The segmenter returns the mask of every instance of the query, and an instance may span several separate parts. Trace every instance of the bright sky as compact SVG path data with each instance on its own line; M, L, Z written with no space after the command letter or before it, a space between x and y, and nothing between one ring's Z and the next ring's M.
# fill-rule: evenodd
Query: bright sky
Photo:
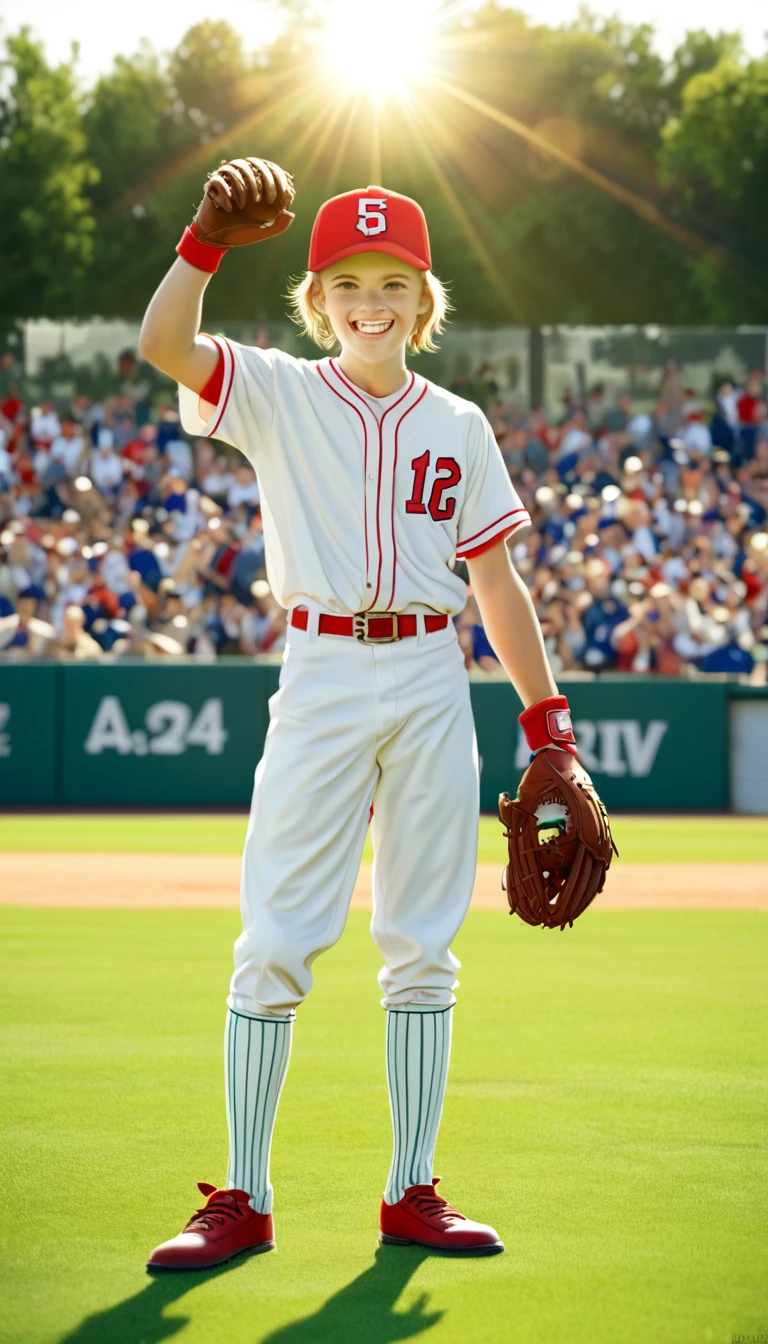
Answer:
M224 18L242 33L249 47L255 47L277 34L276 5L270 0L128 0L112 12L113 23L106 15L103 0L11 0L0 0L0 34L16 31L24 22L44 37L49 59L66 58L71 40L78 40L81 50L80 71L87 81L108 68L115 54L133 52L141 38L147 36L157 48L167 49L175 45L188 27L206 17ZM740 29L750 54L763 54L767 45L768 14L760 0L730 0L726 7L718 0L597 0L590 0L589 7L599 13L617 13L629 22L654 21L659 34L659 48L667 55L687 28L704 28L714 32L724 27ZM569 21L577 11L578 0L516 0L516 5L536 20L554 25ZM475 7L468 0L467 9Z

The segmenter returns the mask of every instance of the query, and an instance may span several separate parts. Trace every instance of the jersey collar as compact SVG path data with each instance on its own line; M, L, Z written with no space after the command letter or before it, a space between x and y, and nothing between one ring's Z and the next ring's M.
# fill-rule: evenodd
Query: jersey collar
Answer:
M386 403L379 411L371 400L360 391L343 372L334 356L321 361L324 380L335 393L360 410L364 410L379 423L385 418L399 420L404 412L409 409L421 396L425 386L425 379L408 369L408 380L397 396L385 399Z

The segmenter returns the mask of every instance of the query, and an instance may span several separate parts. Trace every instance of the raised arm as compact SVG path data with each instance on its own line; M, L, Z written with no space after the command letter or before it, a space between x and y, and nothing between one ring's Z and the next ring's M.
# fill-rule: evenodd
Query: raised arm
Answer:
M295 198L291 175L272 162L251 157L226 163L209 176L197 215L177 246L179 256L155 292L144 317L138 346L143 357L181 384L200 394L217 367L218 355L214 345L199 335L204 291L227 249L277 237L289 227L294 217L287 208Z
M139 349L142 356L160 370L193 391L200 393L216 368L218 354L212 343L199 336L203 297L212 274L199 269L178 256L152 298L144 316L139 339Z

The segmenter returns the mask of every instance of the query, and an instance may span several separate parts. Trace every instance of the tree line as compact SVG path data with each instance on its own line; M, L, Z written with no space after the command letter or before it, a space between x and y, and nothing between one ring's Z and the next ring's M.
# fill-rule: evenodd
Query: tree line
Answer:
M745 59L737 34L690 32L668 61L655 50L652 28L596 18L585 10L565 29L532 24L513 10L491 2L442 32L425 83L414 87L411 108L393 99L379 107L363 94L342 96L320 57L321 20L297 3L286 7L286 26L277 42L254 52L220 19L199 23L166 55L144 43L86 89L79 78L76 48L69 61L54 66L27 28L5 38L0 93L0 326L31 317L139 316L200 196L205 175L223 159L255 152L285 164L297 179L296 222L285 238L226 259L206 302L209 319L274 320L284 315L287 277L303 272L314 210L328 195L377 180L420 198L431 226L435 271L448 283L460 320L481 323L764 323L768 284L764 215L768 192L768 57Z

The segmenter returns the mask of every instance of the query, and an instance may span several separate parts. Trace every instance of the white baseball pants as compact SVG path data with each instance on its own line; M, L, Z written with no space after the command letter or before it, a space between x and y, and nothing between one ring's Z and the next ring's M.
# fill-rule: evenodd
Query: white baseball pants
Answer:
M467 675L452 622L442 631L420 635L372 647L352 638L317 634L317 612L310 612L307 632L290 627L278 691L270 700L270 725L256 777L243 860L241 890L243 933L237 941L228 1007L243 1014L287 1016L311 989L313 961L339 939L345 923L373 804L374 865L372 935L385 961L379 977L385 1007L404 1004L451 1005L459 964L449 947L468 909L475 876L479 803L477 751Z

